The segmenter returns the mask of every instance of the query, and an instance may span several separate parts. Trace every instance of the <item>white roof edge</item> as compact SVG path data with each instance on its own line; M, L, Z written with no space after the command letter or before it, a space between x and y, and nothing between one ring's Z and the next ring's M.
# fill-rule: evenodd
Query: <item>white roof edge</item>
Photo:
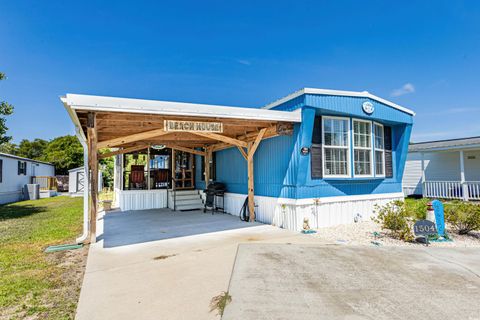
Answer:
M272 121L301 122L301 111L299 110L293 112L240 107L213 105L178 102L137 99L88 95L68 94L60 98L66 107L75 110L83 110L102 111L119 112L142 113L171 115L188 116L210 117L261 120Z
M85 135L83 131L79 120L78 117L69 104L66 96L61 96L59 97L63 104L65 108L76 128L81 138L85 143L87 140Z
M333 90L329 89L307 88L303 88L293 93L264 106L263 109L270 109L286 102L304 94L319 94L324 95L343 96L360 97L369 98L409 114L415 117L415 112L385 99L379 97L372 94L367 91L360 91L362 92L354 91Z

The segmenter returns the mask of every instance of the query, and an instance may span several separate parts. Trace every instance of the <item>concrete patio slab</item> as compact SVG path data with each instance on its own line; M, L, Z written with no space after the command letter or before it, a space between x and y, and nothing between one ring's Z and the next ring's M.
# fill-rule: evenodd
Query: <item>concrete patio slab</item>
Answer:
M226 307L223 319L256 319L411 319L480 319L480 250L461 248L408 248L394 247L384 248L368 247L256 244L240 244L229 290L233 301Z

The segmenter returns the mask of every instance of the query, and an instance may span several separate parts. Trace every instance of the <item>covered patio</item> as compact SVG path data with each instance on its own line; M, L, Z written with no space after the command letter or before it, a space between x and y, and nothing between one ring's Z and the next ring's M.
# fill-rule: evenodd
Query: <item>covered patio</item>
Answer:
M77 129L77 135L84 145L85 155L85 176L89 177L90 192L85 191L85 204L84 233L80 240L95 242L97 212L98 208L98 161L104 158L142 152L147 155L146 170L132 165L126 178L125 174L124 157L122 161L122 172L115 172L116 176L115 188L120 202L125 201L136 202L141 209L173 207L169 204L168 190L172 191L175 198L176 190L195 189L192 160L178 160L177 153L202 156L204 169L203 174L206 186L213 181L211 174L213 154L218 151L235 147L247 163L248 173L248 201L249 221L255 221L254 184L254 156L262 140L282 135L291 135L293 131L293 124L301 121L301 110L292 112L258 109L134 99L69 94L61 98ZM169 163L159 168L152 168L151 153L153 149L169 151L162 154Z

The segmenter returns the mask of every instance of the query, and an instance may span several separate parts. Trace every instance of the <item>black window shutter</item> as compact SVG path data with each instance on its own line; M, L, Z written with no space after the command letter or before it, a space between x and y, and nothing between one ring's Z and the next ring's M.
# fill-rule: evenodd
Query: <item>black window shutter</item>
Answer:
M21 161L18 161L18 170L17 174L20 175L21 175Z
M323 176L322 150L322 119L320 116L316 116L314 122L312 137L311 156L311 175L312 179L321 179Z
M0 183L3 182L3 159L0 159Z
M385 175L388 179L393 177L393 169L392 148L392 128L389 126L384 126L384 133L385 155Z

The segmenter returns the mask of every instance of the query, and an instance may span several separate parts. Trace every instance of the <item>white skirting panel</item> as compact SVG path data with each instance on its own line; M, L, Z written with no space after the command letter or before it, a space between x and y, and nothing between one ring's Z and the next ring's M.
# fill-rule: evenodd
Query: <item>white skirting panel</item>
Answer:
M117 189L115 191L115 203L122 211L133 210L143 210L148 209L167 208L167 189L155 190L132 190L124 191Z
M390 194L378 194L353 196L331 197L316 199L290 199L256 196L255 198L257 221L281 227L286 229L298 231L303 229L303 225L304 219L308 219L309 224L311 228L319 228L342 224L353 223L356 216L363 221L369 221L374 215L375 204L384 205L393 200L399 200L403 199L403 193L392 193ZM225 193L225 208L228 213L238 216L242 206L246 198L246 195L241 194Z

